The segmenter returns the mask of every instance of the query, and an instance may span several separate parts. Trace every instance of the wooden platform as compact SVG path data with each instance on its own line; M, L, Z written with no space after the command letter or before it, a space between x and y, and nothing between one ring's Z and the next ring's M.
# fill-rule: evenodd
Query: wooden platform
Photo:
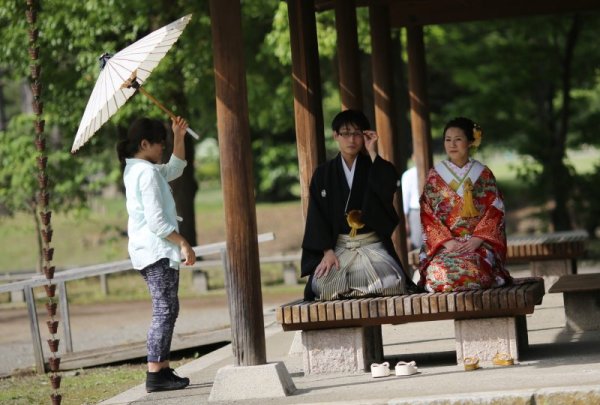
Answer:
M62 354L60 366L60 370L69 370L102 365L136 359L145 358L147 354L146 342L137 342L133 343L96 349ZM231 340L231 332L230 328L174 335L171 347L171 352L205 346L223 342L228 344Z

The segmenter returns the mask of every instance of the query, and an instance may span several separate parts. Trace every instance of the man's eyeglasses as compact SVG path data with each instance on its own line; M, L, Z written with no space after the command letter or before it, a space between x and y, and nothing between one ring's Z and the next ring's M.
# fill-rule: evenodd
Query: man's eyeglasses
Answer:
M362 136L363 135L363 131L357 130L353 131L339 131L338 134L345 138L356 137Z

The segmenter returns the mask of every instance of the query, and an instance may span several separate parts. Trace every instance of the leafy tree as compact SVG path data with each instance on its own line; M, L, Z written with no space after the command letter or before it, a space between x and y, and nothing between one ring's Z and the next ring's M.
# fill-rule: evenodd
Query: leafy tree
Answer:
M551 219L555 229L569 229L572 222L568 207L572 189L574 172L566 160L566 150L584 141L596 144L600 141L595 135L600 109L590 106L589 99L596 97L593 91L598 85L597 67L600 63L600 52L594 44L600 21L600 13L595 13L531 17L520 19L430 27L427 31L427 57L429 61L434 128L440 129L449 116L467 115L480 122L484 129L485 143L508 145L524 155L530 156L542 166L541 170L530 170L526 177L538 191L538 195L550 197L554 202Z
M17 212L28 212L36 226L38 254L37 269L41 272L42 260L42 247L40 219L38 215L38 201L37 196L40 188L38 184L37 153L31 136L33 124L32 116L28 114L22 114L13 117L5 131L0 132L0 201L4 209L10 214ZM96 194L108 184L115 181L116 172L103 173L104 168L100 160L96 161L91 160L84 165L73 159L67 149L59 147L49 147L47 171L49 184L47 189L51 190L50 209L55 212L63 212L81 209L85 206L85 202L90 195ZM50 139L51 143L60 141Z
M192 9L184 2L148 2L137 0L122 2L113 0L80 2L69 0L51 0L41 3L42 9L38 16L40 59L44 89L43 98L45 109L46 128L52 128L56 140L51 147L63 152L67 152L98 74L97 57L105 51L113 53L172 20L190 12L197 14L177 45L157 68L145 87L177 114L188 117L193 128L207 128L199 133L214 132L214 98L212 70L207 68L210 64L210 27L206 2L197 2ZM69 157L73 164L83 168L97 168L97 174L112 173L117 166L114 144L134 117L143 115L164 119L163 113L144 98L136 95L76 155ZM0 68L6 76L16 81L22 81L29 75L25 13L25 2L0 0L0 22L4 28L0 32L0 52L7 57L0 60ZM191 243L195 243L193 200L196 191L193 166L193 144L188 141L190 163L184 174L185 179L172 187L180 211L184 207L182 228L187 228L185 235ZM72 198L84 205L86 200L73 193ZM80 178L79 185L83 190L88 179ZM93 174L86 170L77 170L78 173ZM56 159L51 149L49 160ZM33 144L33 130L28 138ZM58 180L53 187L60 187ZM31 162L18 161L24 165Z

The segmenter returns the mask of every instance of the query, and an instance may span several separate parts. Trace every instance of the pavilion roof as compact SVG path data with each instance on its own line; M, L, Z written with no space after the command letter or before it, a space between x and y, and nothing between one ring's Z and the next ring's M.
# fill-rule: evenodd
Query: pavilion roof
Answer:
M389 6L392 27L399 27L413 25L424 25L487 20L502 18L537 15L563 13L600 9L600 1L595 0L464 0L356 0L357 7L376 5L385 5ZM335 8L335 0L315 0L315 11L322 11Z

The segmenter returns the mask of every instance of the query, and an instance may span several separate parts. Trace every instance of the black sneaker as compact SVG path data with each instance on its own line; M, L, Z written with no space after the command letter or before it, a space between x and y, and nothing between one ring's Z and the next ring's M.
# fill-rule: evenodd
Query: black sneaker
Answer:
M164 368L157 372L146 372L146 391L151 392L183 389L188 386L190 382L189 378L179 377L172 368Z

